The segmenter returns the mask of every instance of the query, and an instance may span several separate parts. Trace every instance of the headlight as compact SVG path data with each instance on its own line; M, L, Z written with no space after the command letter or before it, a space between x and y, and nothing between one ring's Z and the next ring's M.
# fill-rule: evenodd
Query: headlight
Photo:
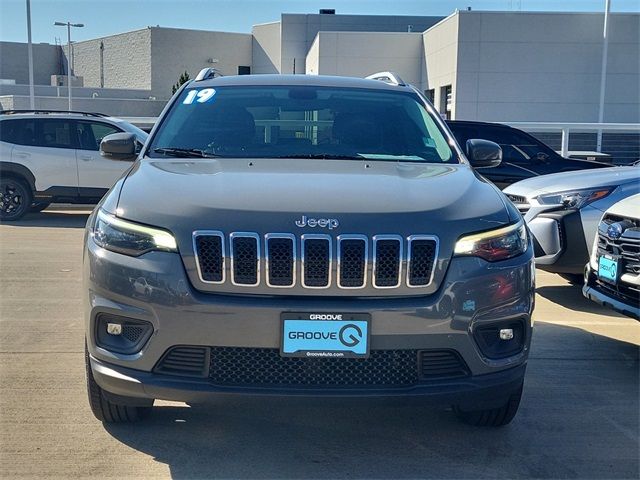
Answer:
M588 189L584 189L553 193L540 195L534 198L542 205L555 205L566 208L574 208L578 209L595 201L603 198L610 194L613 191L614 187L606 187L608 188Z
M498 229L465 236L459 239L456 244L454 252L456 256L476 256L484 259L490 262L505 260L517 256L526 252L528 245L527 228L522 220L516 224Z
M172 234L166 231L123 220L99 210L97 215L92 234L95 243L104 248L112 251L132 256L138 256L153 250L176 252L178 247Z

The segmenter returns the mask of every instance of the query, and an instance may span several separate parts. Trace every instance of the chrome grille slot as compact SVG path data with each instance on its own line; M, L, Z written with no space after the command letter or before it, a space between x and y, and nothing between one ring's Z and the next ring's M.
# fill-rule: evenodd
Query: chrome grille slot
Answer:
M259 237L256 233L237 232L230 235L230 240L232 280L234 285L249 286L257 286L259 283L259 266L260 254Z
M301 241L302 279L302 283L305 288L329 288L331 281L331 273L332 257L331 238L327 235L302 235Z
M296 240L294 235L290 234L267 234L265 237L265 253L267 276L267 285L271 287L294 287L296 279L295 271L296 253Z
M194 250L196 258L196 264L200 278L203 282L217 284L225 282L225 259L224 236L221 232L215 231L195 231L193 235Z
M423 287L428 286L431 282L433 277L435 261L437 257L437 240L431 236L417 236L410 236L408 240L408 258L407 285L410 287Z
M377 288L396 288L400 286L401 273L403 253L403 238L393 235L378 235L373 237L373 256L374 260L373 279L373 286Z
M368 241L367 237L356 235L340 235L337 240L338 276L338 287L346 289L354 289L366 287L366 275L368 256Z

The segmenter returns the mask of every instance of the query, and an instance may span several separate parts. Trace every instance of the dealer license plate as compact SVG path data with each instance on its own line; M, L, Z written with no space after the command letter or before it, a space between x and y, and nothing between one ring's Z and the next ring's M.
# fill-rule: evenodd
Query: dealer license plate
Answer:
M313 313L312 313L282 313L282 331L281 356L329 358L344 358L365 357L369 356L370 314Z
M619 260L618 258L606 255L604 255L599 257L598 270L598 277L601 279L610 283L616 283L618 278L619 264Z

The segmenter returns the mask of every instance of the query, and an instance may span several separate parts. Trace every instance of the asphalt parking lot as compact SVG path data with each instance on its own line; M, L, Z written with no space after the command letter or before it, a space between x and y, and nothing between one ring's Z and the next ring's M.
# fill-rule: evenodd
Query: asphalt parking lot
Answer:
M0 225L0 477L37 477L310 478L498 478L639 478L639 368L640 322L612 313L582 298L580 290L554 275L539 273L535 333L522 407L513 424L501 429L480 429L459 424L451 412L398 401L362 401L290 399L220 399L206 406L159 402L150 421L132 426L102 426L90 413L86 399L83 354L83 315L81 299L81 259L83 226L88 212L54 210L30 215L18 223Z

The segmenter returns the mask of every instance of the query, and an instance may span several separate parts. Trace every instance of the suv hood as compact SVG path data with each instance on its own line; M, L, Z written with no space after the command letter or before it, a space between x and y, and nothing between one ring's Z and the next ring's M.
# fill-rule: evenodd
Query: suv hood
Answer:
M140 161L125 179L118 202L118 215L131 220L167 227L187 221L191 228L211 225L212 215L233 215L238 220L246 214L272 215L286 213L293 229L293 218L308 214L333 216L341 214L356 215L389 215L398 220L398 215L435 212L442 222L456 222L466 219L481 219L489 229L509 221L502 197L493 185L477 177L469 166L386 162L376 161L365 162L337 160L221 159L207 159L194 161L154 160ZM249 227L258 228L256 218L251 218Z
M608 214L632 218L640 218L640 194L636 194L626 198L620 201L609 208L606 213Z
M539 176L524 180L511 185L503 191L507 194L522 196L528 198L534 197L544 193L559 192L578 189L604 187L611 185L617 185L632 181L636 181L640 175L640 168L633 166L628 167L615 167L573 171Z

